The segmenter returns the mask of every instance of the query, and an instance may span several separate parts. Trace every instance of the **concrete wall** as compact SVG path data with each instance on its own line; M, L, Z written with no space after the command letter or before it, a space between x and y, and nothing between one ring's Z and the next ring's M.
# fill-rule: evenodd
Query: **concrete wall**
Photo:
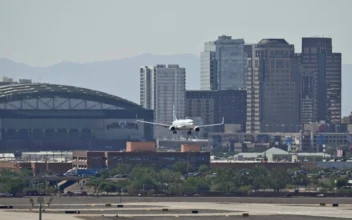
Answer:
M200 148L200 144L182 144L181 147L181 152L200 152L201 146Z
M126 145L126 151L129 152L154 152L156 147L156 143L154 142L127 142Z

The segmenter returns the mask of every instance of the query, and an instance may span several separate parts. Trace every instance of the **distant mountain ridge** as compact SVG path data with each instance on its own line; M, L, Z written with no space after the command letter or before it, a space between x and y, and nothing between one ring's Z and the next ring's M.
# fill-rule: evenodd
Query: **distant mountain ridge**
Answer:
M186 69L186 85L187 89L199 89L199 82L200 76L199 72L200 64L199 57L192 54L155 55L149 53L145 53L134 57L112 60L91 62L89 63L79 63L64 61L50 66L42 67L34 67L22 63L18 63L8 59L0 58L0 77L5 76L12 78L16 81L21 78L31 79L35 82L49 83L69 85L77 86L96 90L109 93L129 100L134 102L139 103L139 82L140 80L139 71L140 66L159 64L177 64Z
M197 55L189 54L155 55L148 53L121 59L102 61L98 61L86 63L77 63L68 61L64 61L50 66L42 67L35 67L0 57L0 77L5 76L12 78L16 81L21 78L29 78L36 82L70 85L88 88L116 95L139 104L139 67L145 65L149 66L155 64L178 64L182 67L186 68L187 79L186 84L187 89L197 90L200 86L200 59ZM352 87L349 85L352 80L352 64L344 64L342 67L342 116L349 115L352 110Z

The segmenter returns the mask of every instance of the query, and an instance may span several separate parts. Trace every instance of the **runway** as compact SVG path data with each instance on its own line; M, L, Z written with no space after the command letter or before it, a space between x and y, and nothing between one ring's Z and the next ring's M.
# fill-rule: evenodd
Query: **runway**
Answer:
M150 198L151 202L124 202L122 207L117 207L118 203L110 203L112 207L106 207L106 202L100 202L108 199L117 201L117 197L113 198L90 198L88 203L85 198L66 198L54 199L53 204L48 207L44 207L43 219L48 220L58 220L64 218L70 220L84 219L88 220L103 219L115 219L117 214L119 219L154 220L176 218L184 220L201 219L225 219L230 217L233 219L238 217L242 218L243 213L248 213L251 219L283 219L278 216L285 216L285 219L327 219L348 219L352 218L352 203L347 203L347 198L323 198L331 202L326 202L326 206L322 206L318 203L312 204L313 199L296 198L296 201L310 201L310 204L299 203L297 204L290 204L286 203L277 204L280 199L271 198L272 203L254 203L253 199L251 203L241 202L232 202L206 201L207 198L196 198L184 199L184 201L174 201L169 202L159 201L163 198ZM13 210L0 210L1 219L9 220L26 219L38 219L38 208L34 207L30 212L31 205L29 205L28 198L23 198L19 199L0 199L1 204L12 202ZM68 210L79 210L81 214L64 214ZM341 203L338 207L332 207L332 202L341 200L346 204ZM295 201L292 197L291 203ZM191 212L197 210L196 214ZM209 201L215 198L208 198ZM265 198L256 198L260 200ZM199 201L192 201L198 199Z

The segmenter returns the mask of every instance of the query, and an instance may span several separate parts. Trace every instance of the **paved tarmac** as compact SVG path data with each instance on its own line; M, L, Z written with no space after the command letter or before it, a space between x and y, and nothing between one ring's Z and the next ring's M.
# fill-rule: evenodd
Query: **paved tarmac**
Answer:
M263 220L338 220L338 218L313 217L301 216L291 216L278 215L274 216L252 216L245 218L241 216L191 216L159 217L154 217L150 218L149 216L147 217L118 217L118 219L129 220L167 220L171 219L184 220L221 220L238 219ZM102 220L101 216L97 216L95 217L78 217L86 220ZM107 220L117 219L115 218L117 217L105 217L102 219Z
M250 198L209 198L203 197L153 198L131 197L125 200L123 208L117 208L119 198L82 198L76 197L74 198L54 198L52 205L44 208L47 210L43 214L43 219L48 220L58 220L60 219L77 220L78 217L89 220L102 219L110 219L118 217L126 217L130 220L134 219L143 220L160 220L174 218L185 220L212 219L216 220L230 217L235 220L237 216L241 218L243 213L249 213L251 219L267 219L276 220L278 215L283 216L285 220L327 219L331 218L344 219L352 218L352 198ZM1 219L7 220L30 219L37 219L38 215L37 210L29 211L28 198L12 198L5 199L1 198L0 204L13 206L14 210L0 210ZM71 210L80 210L82 214L63 214L68 207ZM339 203L339 207L332 207L332 203ZM112 203L112 207L105 207L105 203ZM198 214L192 214L192 210L199 210ZM326 206L319 206L321 202L326 202ZM241 199L241 203L232 201L237 199ZM170 209L162 212L161 207ZM142 201L148 198L148 201ZM254 218L251 216L258 216Z
M121 197L123 203L139 203L143 205L148 204L151 202L201 202L224 203L261 203L284 204L312 204L327 203L352 204L352 197L293 197L289 198L265 197L266 198L260 197ZM112 203L116 203L120 202L120 197L116 196L117 197L68 197L54 197L53 204L79 204ZM29 198L0 198L0 204L6 205L10 205L29 204Z

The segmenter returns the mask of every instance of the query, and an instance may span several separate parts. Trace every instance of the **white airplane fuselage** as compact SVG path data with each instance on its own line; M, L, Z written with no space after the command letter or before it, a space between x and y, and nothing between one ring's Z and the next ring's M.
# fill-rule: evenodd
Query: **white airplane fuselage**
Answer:
M172 127L176 129L174 130L190 130L195 128L194 121L190 119L179 119L181 120L177 120L173 121L170 127L170 128Z

